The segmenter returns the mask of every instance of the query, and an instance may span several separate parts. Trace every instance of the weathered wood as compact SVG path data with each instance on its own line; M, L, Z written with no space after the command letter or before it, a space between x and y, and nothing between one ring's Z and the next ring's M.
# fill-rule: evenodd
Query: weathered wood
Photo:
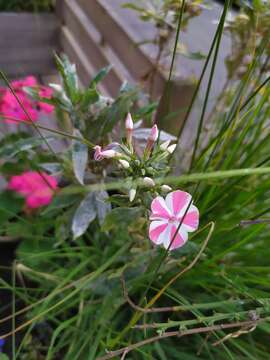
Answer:
M116 95L124 80L132 81L130 74L123 66L113 52L108 46L102 46L101 40L102 40L100 35L82 9L78 5L77 3L71 0L66 0L63 15L65 26L72 35L76 42L72 47L80 47L80 53L84 53L84 57L90 63L95 73L101 68L110 65L110 64L114 66L108 75L104 80L104 85L108 90L111 95ZM92 77L94 74L91 74Z
M36 75L55 72L55 68L53 58L53 53L58 47L58 36L59 22L54 14L2 13L0 15L0 69L5 72L9 77L20 76L31 74Z
M57 20L54 14L50 13L22 13L2 12L0 15L0 31L6 34L9 32L21 32L22 30L25 32L44 32L45 30L48 32L57 30L58 27Z
M77 0L78 3L99 31L105 44L106 42L114 51L121 61L129 71L131 75L137 82L141 82L153 68L153 59L139 49L135 41L129 28L125 27L123 21L106 1L92 0ZM157 96L162 92L166 78L163 73L158 71L155 77L155 90L154 95ZM132 17L130 17L124 21L132 21ZM146 89L148 84L146 82Z

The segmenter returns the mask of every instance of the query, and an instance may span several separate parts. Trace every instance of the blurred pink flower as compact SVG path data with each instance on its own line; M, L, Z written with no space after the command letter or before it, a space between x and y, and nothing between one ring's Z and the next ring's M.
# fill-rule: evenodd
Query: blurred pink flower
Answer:
M53 197L54 192L57 188L57 181L54 177L43 172L39 173L34 171L28 171L20 175L12 176L10 180L8 185L8 189L16 192L25 197L27 207L33 209L41 207L50 203Z
M39 96L42 98L49 99L51 98L53 94L53 90L50 88L42 86L39 92ZM38 102L38 105L40 109L46 113L50 113L54 111L54 106L50 104L43 102Z
M29 120L28 117L17 100L12 93L8 90L6 90L3 95L0 102L0 113L7 117L5 121L9 123L13 123L16 122L9 118L13 118L24 121ZM29 115L34 122L38 119L38 112L33 106L29 98L22 92L17 92L16 94L18 98Z
M38 102L30 98L26 92L24 91L24 87L36 87L40 88L39 92L39 96L46 98L51 98L53 92L50 88L43 86L39 86L37 79L33 76L29 76L23 79L12 81L11 85L16 95L27 112L32 120L33 121L38 121L39 113L42 112L51 113L54 109L54 105L47 104L40 101ZM5 121L10 123L17 123L16 119L17 120L26 121L30 120L26 114L11 91L7 88L1 88L0 95L0 113L5 117L6 117ZM15 117L15 120L10 119Z
M189 193L179 190L168 193L164 201L164 198L160 196L156 197L152 202L151 207L152 212L150 217L151 223L149 229L149 236L152 242L154 242L157 246L162 244L167 249L170 247L170 250L176 249L184 245L188 239L188 233L197 230L199 223L199 212L192 202L189 208L188 207L191 200L191 196ZM173 240L173 242L170 246L171 241ZM178 228L181 223L180 229Z
M22 79L11 81L11 85L14 90L24 90L21 88L26 87L33 87L38 86L38 82L36 78L33 76L28 76Z

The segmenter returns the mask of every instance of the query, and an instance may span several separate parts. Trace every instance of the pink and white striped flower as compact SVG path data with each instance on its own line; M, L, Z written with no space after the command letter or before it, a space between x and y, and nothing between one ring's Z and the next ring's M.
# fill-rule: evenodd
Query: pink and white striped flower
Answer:
M152 242L158 245L164 244L163 245L167 250L170 245L170 250L176 249L184 245L188 239L188 233L197 230L199 223L199 212L196 206L192 203L190 204L192 198L190 194L183 191L178 190L168 193L165 199L160 196L156 197L152 202L151 207L152 212L150 217L151 223L149 229L149 236ZM181 223L180 229L178 228Z

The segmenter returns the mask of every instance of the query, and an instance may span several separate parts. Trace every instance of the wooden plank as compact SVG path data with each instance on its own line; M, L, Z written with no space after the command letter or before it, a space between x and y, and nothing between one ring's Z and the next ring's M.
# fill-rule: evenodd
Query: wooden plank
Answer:
M42 46L37 47L33 46L29 46L19 50L18 52L18 49L14 47L7 49L6 53L0 58L0 64L1 64L3 60L3 63L8 63L33 62L33 64L39 61L43 61L46 62L53 57L53 47L49 46L44 47Z
M43 59L37 62L30 61L22 62L4 63L0 63L0 69L9 77L14 77L28 75L52 74L56 72L56 71L53 59L52 58L48 60L43 61Z
M69 30L77 41L76 47L80 46L80 52L83 52L85 56L89 61L95 70L95 72L110 64L114 66L108 75L104 80L104 86L106 86L111 95L115 96L117 93L124 80L131 81L131 78L126 69L123 72L123 67L120 68L121 64L111 51L108 57L109 48L105 49L101 44L101 40L100 36L85 14L77 4L72 1L66 0L63 17L65 25ZM126 78L122 75L125 74Z
M0 13L0 69L5 72L8 76L21 76L29 74L37 75L47 73L53 73L55 69L53 58L53 51L58 48L58 31L60 24L55 15L49 14L6 13Z
M76 64L78 75L83 86L88 86L93 76L96 72L96 70L90 62L78 44L71 31L64 25L61 30L60 36L60 40L64 53L68 55L69 59L75 64ZM99 87L102 92L106 95L110 94L106 88L101 85Z
M44 13L40 14L30 13L14 13L2 12L0 15L0 34L8 33L8 30L14 33L18 32L19 33L22 31L27 32L31 32L35 31L38 32L49 31L53 31L57 30L58 26L59 26L58 21L55 15L50 13L51 14Z
M78 0L78 3L99 31L104 39L115 52L125 66L130 72L132 77L137 81L141 82L153 67L152 61L148 56L141 51L139 51L137 46L132 39L128 30L122 26L121 20L114 11L108 11L106 4L97 0ZM155 85L156 89L156 95L161 93L166 80L163 73L158 72L156 75Z
M0 35L0 48L6 51L10 48L22 49L26 47L54 46L58 43L56 42L57 38L57 31L29 32L22 31L18 32L11 31L7 33L3 36Z

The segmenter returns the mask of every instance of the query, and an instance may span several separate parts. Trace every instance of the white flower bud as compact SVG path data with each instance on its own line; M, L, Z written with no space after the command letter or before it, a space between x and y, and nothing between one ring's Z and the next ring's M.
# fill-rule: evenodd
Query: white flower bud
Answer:
M165 193L167 193L173 190L172 189L170 186L164 184L164 185L161 186L161 190Z
M162 151L166 151L170 143L170 140L168 140L164 142L160 145L160 148Z
M177 146L177 144L174 144L170 145L167 149L167 151L171 154L174 152Z
M128 161L121 159L119 159L119 162L124 169L128 169L130 166Z
M143 180L144 185L146 185L148 187L154 187L155 185L155 184L154 180L149 177L144 177Z
M134 198L135 200L136 193L136 189L131 189L129 192L129 198L130 202L133 202Z

